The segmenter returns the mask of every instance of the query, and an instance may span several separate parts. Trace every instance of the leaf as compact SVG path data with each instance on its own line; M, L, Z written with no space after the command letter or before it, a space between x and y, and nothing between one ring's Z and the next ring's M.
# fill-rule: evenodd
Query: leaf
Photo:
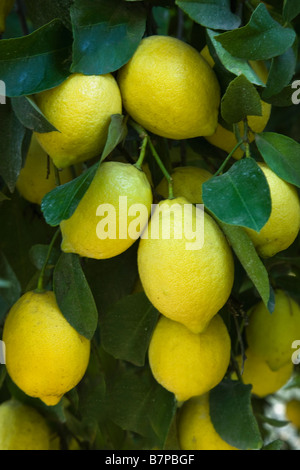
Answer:
M96 74L106 74L117 70L129 60L138 46L144 34L146 23L146 13L143 5L132 3L130 4L121 0L76 0L71 8L71 15L74 39L71 71L89 75Z
M299 0L284 0L283 7L283 17L285 21L290 22L300 14L300 5Z
M12 106L15 113L17 117L24 127L36 132L43 133L54 131L58 131L47 119L40 110L33 99L28 96L22 96L20 97L16 97L11 99Z
M293 87L292 89L292 84L289 85L282 89L282 91L275 95L270 96L269 98L265 96L263 97L264 101L273 105L273 106L280 107L287 107L299 104L300 103L299 94L299 90L294 91Z
M58 306L66 319L77 332L90 340L93 336L97 326L98 318L98 312L90 289L82 269L79 256L74 254L66 253L62 253L54 270L53 279L53 289L55 293Z
M251 60L266 60L281 55L292 46L296 38L296 34L294 30L290 28L285 28L272 18L267 9L264 3L260 3L253 13L248 24L245 26L230 32L226 32L216 36L216 40L220 42L224 48L234 56Z
M29 256L31 261L36 268L40 270L43 266L45 262L48 255L49 247L49 245L39 244L37 244L32 246L29 252ZM60 255L60 250L55 247L52 247L50 255L48 262L48 265L55 265Z
M123 115L116 114L111 116L111 121L109 126L107 140L101 156L100 163L102 163L107 156L113 151L118 144L125 140L127 133L127 128L126 121Z
M241 226L250 228L259 232L269 219L271 212L271 202L269 185L262 171L253 158L247 158L234 163L227 172L220 176L214 177L203 184L203 201L207 209L213 213L220 220L228 224Z
M283 440L277 439L264 446L261 450L281 450L284 444Z
M151 336L159 316L159 312L155 309L146 296L144 292L130 295L123 298L112 306L101 318L101 342L104 349L115 358L127 361L138 366L143 366L145 363L145 359Z
M272 59L272 62L267 82L266 87L262 94L262 98L268 98L279 93L289 84L295 73L297 62L297 48L291 47L281 55Z
M78 177L71 181L55 188L46 194L42 200L41 207L44 217L47 223L52 226L58 226L62 220L70 218L76 209L80 201L89 187L98 167L99 163L97 162Z
M9 263L5 255L0 251L0 280L6 281L6 285L0 284L0 298L2 299L0 313L0 320L19 298L21 295L21 287L18 279L15 273Z
M209 399L210 403L210 414L213 425L216 431L221 437L224 440L232 446L242 450L256 450L261 448L263 443L259 430L257 422L254 416L251 404L251 385L246 385L238 381L233 381L226 379L210 391Z
M175 2L191 19L205 27L220 30L231 30L239 27L241 20L238 16L231 12L229 0L176 0Z
M71 29L70 13L69 10L73 0L55 0L55 2L52 0L43 0L42 9L40 3L35 0L26 0L26 12L33 24L35 29L36 29L48 23L52 20L56 18L60 18L63 23L67 28Z
M238 123L249 116L261 116L262 112L261 99L255 87L247 79L244 75L240 75L231 82L228 87L225 94L222 99L221 106L221 113L226 122L230 124Z
M237 257L260 295L265 305L271 313L274 309L274 294L271 288L268 273L257 252L250 238L243 228L229 225L219 222L220 225Z
M259 420L263 423L269 424L269 425L273 427L280 428L285 426L290 422L288 421L284 421L268 417L259 413L256 414L256 415Z
M0 73L1 79L5 82L7 96L13 97L25 95L30 95L56 86L63 82L69 75L69 60L71 49L72 39L72 35L62 24L60 20L56 19L46 25L26 36L10 39L4 39L0 41Z
M289 137L277 133L269 132L264 132L266 133L257 134L255 139L258 148L264 160L274 173L284 180L300 188L300 144Z

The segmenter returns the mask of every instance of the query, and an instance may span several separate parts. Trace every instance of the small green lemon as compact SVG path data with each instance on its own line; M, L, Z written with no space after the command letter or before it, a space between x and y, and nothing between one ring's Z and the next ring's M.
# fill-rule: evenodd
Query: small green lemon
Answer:
M63 239L61 247L64 252L72 252L89 258L102 259L113 257L127 250L136 240L147 223L151 211L152 197L151 187L145 173L132 165L119 162L104 162L99 167L92 182L72 216L68 219L61 222L61 228ZM139 210L141 215L136 215Z
M177 322L161 316L155 328L151 338L148 352L150 365L152 373L157 382L174 394L179 402L187 400L192 397L206 393L218 384L223 378L229 365L231 344L227 329L221 317L217 314L202 333L197 334L193 333L183 325Z
M183 41L169 36L154 35L143 39L131 59L119 72L118 79L124 107L132 118L147 129L155 134L172 139L184 139L206 135L211 135L215 132L217 125L220 100L220 88L215 73L197 50Z
M90 341L78 333L67 321L63 316L56 302L54 293L50 291L39 293L30 290L22 296L14 305L9 312L4 322L3 338L6 348L6 365L8 374L18 387L30 396L39 398L49 406L57 404L65 393L75 387L82 378L88 365L90 352Z
M35 133L40 144L51 158L57 168L64 168L73 164L88 160L99 155L104 147L112 114L122 114L122 102L119 88L115 79L111 74L101 75L94 75L72 74L60 85L52 89L44 91L35 95L36 103L48 120L58 131L43 133Z
M295 240L300 230L300 200L296 188L279 177L264 163L258 163L265 176L269 185L272 204L271 214L268 221L259 233L251 229L245 229L252 240L260 256L264 258L271 257L279 252L288 248Z
M249 322L246 328L246 336L248 345L253 354L265 360L271 369L275 371L292 362L292 343L299 339L300 325L300 307L293 299L281 290L275 291L275 310L271 313L269 312L262 301L255 305L249 312Z
M194 397L184 403L179 412L178 429L179 442L181 450L238 450L222 439L213 426L210 415L209 397L209 393L196 397Z
M285 411L286 417L299 431L300 429L300 400L298 399L290 399L286 404Z
M138 250L138 265L139 275L145 292L150 301L162 314L171 319L180 322L196 334L204 330L210 320L224 305L228 299L232 288L234 276L234 266L232 253L224 235L214 220L207 214L192 204L184 198L176 198L171 200L165 200L159 203L152 214L147 230L141 238ZM190 224L190 232L185 228Z
M21 403L14 399L11 399L0 404L0 450L50 450L50 430L45 419L35 408Z

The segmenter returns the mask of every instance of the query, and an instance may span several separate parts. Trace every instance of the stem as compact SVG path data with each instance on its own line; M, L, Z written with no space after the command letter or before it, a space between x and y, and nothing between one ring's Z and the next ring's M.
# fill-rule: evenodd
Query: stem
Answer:
M60 186L61 184L59 171L55 165L54 165L55 181L56 186Z
M223 169L226 165L229 160L237 149L243 144L243 140L240 140L232 150L226 158L220 167L217 171L213 176L217 176L221 173Z
M44 263L39 276L38 281L36 292L40 292L38 293L44 292L44 285L43 287L44 281L45 271L48 264L49 259L55 242L60 232L60 227L55 233L50 243L47 254L46 259Z
M141 170L142 165L145 157L147 144L148 142L148 138L146 135L143 140L141 148L139 157L137 161L134 165L137 169Z

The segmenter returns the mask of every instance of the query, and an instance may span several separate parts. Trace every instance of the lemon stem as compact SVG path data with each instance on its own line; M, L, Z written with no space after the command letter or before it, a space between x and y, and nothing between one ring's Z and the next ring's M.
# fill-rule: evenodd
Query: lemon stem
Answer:
M243 144L243 140L240 140L228 155L220 167L214 175L214 176L218 176L223 170L229 160L238 148Z
M40 292L38 293L44 292L44 281L45 271L48 264L51 253L55 242L60 232L60 227L55 233L49 245L49 246L46 258L41 270L38 280L38 282L36 292Z
M54 165L55 181L56 186L60 186L61 184L59 171L55 165Z
M146 135L143 139L142 144L140 149L140 153L139 157L137 161L134 165L137 169L141 170L142 165L145 157L147 144L148 142L148 138Z

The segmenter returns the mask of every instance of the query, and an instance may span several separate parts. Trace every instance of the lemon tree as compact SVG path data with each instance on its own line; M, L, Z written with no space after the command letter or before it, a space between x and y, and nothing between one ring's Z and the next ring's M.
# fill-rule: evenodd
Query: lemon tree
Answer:
M179 454L199 450L299 450L300 350L300 226L299 61L300 3L294 0L196 0L43 0L2 0L0 10L0 450L102 450L108 460L118 452L148 451Z

